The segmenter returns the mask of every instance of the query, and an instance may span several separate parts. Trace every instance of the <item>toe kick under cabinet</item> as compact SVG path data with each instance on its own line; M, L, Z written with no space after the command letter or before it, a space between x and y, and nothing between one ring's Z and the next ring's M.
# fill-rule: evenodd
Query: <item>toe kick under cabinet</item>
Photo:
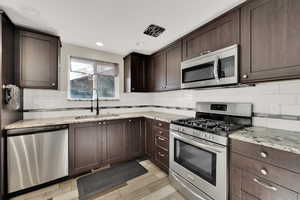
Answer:
M263 146L231 139L230 169L230 192L231 200L299 200L300 186L300 155Z
M82 123L78 124L71 124L69 130L69 153L70 157L69 162L69 172L70 176L76 176L94 169L100 168L112 164L129 160L131 160L144 154L144 146L145 120L142 118L133 118L129 119L111 120L106 121Z

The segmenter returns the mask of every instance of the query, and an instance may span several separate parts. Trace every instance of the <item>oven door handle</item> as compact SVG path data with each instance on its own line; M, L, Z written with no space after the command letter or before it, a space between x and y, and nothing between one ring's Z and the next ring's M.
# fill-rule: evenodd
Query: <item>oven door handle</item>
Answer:
M205 200L205 199L193 191L180 180L174 175L172 177L179 183L180 183L182 187L183 187L187 190L192 194L198 198L200 200Z
M214 61L214 75L216 80L217 80L221 79L219 77L219 58L217 55Z
M224 152L225 150L226 152L226 147L220 147L214 146L200 142L201 141L194 141L187 138L181 136L173 132L171 132L171 136L172 135L176 138L180 139L191 144L200 148L203 148L215 153L219 154Z

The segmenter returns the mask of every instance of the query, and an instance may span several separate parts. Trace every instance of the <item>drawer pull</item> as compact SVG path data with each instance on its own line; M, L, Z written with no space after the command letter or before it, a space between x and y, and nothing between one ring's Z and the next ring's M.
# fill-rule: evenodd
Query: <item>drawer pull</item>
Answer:
M158 137L158 139L162 141L166 141L167 140L161 137Z
M159 156L161 157L165 157L165 154L158 152Z
M265 152L261 152L260 155L262 158L267 158L268 156L269 155Z
M159 134L163 134L163 132L161 131L159 131Z
M260 170L261 174L263 175L267 175L268 173L268 171L264 168Z
M261 181L257 180L259 179L254 178L253 181L258 184L266 188L267 189L274 191L275 191L279 190L275 187L267 183L265 183Z
M162 126L162 123L158 123L158 126Z

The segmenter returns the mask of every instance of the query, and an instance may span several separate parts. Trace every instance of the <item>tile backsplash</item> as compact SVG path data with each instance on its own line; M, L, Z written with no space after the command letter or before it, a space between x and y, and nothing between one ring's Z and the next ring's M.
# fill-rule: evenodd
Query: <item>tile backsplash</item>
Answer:
M123 93L123 61L122 56L107 53L67 44L63 44L61 65L59 71L59 90L46 90L24 89L24 110L39 109L72 108L85 107L89 107L91 102L85 101L71 101L67 99L67 84L68 62L67 60L69 56L78 56L119 63L120 71L120 100L112 101L104 101L99 104L103 107L110 106L128 106L147 105L147 107L136 108L124 108L104 109L100 112L125 112L148 111L159 111L192 116L196 113L192 110L182 109L174 109L174 107L194 108L196 102L200 101L227 102L247 102L252 103L255 116L253 119L254 125L300 131L300 80L281 81L277 82L260 83L255 86L232 88L216 88L193 90L182 90L165 92L149 93ZM24 113L25 119L45 117L53 117L67 115L91 114L89 110L69 110L67 111L39 112L28 112ZM286 116L285 120L279 118L283 118ZM286 120L292 118L295 120Z

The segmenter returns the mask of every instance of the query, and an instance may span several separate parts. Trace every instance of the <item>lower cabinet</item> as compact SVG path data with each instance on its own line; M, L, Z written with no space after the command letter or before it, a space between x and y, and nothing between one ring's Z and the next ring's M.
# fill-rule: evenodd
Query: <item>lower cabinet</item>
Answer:
M145 122L145 154L152 160L154 160L154 140L153 129L152 131L153 127L153 120L151 119L146 119Z
M110 121L104 122L102 123L106 123L105 126L107 138L106 140L107 148L107 161L109 164L113 164L125 160L125 121L123 120L116 120L114 121Z
M144 137L143 129L144 125L144 120L140 119L141 118L137 118L135 119L128 119L126 123L126 156L128 160L133 159L136 157L142 156L144 151L144 143L143 145Z
M296 163L300 161L300 157L299 155L259 145L233 140L231 142L230 165L230 195L232 200L297 200L300 192L300 172L299 174L300 166L295 167L292 165L287 164L290 163ZM285 160L286 163L278 162Z
M105 132L101 130L103 128L97 124L99 123L85 123L83 124L78 124L70 125L69 134L69 152L70 156L69 163L69 172L71 176L75 175L80 174L89 170L98 168L105 164L106 157L105 152L105 144L101 141L104 141L106 136Z
M135 158L143 155L144 151L144 119L140 118L133 118L135 119L117 120L113 120L91 123L71 124L69 128L69 172L70 176L76 176L94 169L96 169L107 165L134 159Z
M169 167L169 123L164 122L156 120L146 120L146 154L150 159L155 164L163 170L168 173Z

